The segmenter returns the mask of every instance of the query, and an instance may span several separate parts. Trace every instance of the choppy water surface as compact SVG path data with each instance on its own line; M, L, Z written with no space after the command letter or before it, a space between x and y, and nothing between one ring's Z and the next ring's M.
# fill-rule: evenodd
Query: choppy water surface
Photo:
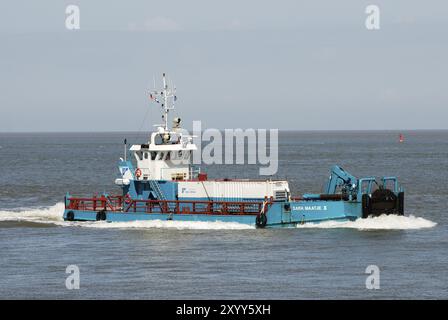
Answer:
M17 298L175 298L284 299L319 298L448 298L447 219L446 215L448 167L448 131L405 131L405 143L398 143L398 132L282 132L280 137L278 177L287 177L294 193L319 192L332 165L339 164L355 175L397 175L406 189L406 217L385 216L349 222L328 222L288 229L259 230L235 223L157 221L118 223L90 222L86 223L61 221L64 192L89 195L95 192L116 191L113 181L117 174L116 162L122 153L122 140L126 136L130 142L141 143L144 136L133 133L80 133L0 134L0 157L2 165L0 196L0 299ZM210 177L257 177L258 167L236 165L232 166L215 166L206 168ZM65 286L65 267L71 264L79 266L81 273L81 290L67 290ZM373 263L381 269L379 290L367 290L365 268Z

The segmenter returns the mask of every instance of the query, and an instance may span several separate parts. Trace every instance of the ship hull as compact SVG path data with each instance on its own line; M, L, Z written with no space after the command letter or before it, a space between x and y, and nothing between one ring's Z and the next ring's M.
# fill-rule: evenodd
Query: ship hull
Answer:
M265 214L266 220L264 224L257 223L257 218L258 214L251 214L235 212L230 214L188 213L158 212L160 213L114 211L101 208L94 210L75 210L67 207L64 212L64 220L77 221L94 221L103 220L109 222L149 221L153 220L170 221L225 222L230 222L243 224L256 227L276 228L287 227L294 227L301 224L310 223L318 223L332 220L341 221L354 220L362 216L362 211L361 204L357 202L347 201L291 201L287 202L277 202L272 204Z

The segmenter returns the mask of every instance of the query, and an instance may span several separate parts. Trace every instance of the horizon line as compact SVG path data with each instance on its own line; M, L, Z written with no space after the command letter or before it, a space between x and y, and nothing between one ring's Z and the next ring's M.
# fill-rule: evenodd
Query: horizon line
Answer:
M279 132L382 132L401 132L432 131L448 131L448 129L278 129ZM145 132L150 133L154 131L144 131L116 130L107 130L91 131L85 130L87 131L0 131L0 134L26 134L61 133L134 133L141 134ZM250 129L259 130L257 129L275 130L276 128L233 128L234 129L240 129L245 130ZM230 128L224 129L218 129L219 131L223 131ZM191 130L185 129L188 131L193 131ZM208 128L211 129L217 129L215 128ZM202 133L205 130L201 130Z

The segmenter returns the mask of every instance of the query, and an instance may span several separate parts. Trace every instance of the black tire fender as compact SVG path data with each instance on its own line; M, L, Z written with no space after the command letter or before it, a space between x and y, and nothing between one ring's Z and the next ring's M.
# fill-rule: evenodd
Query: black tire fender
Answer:
M261 214L257 215L255 222L257 227L262 228L264 228L266 226L267 222L267 218L265 214Z
M398 192L398 207L397 205L398 209L398 214L400 215L404 215L404 192L400 192L399 194Z
M69 221L74 221L75 217L75 215L73 211L68 211L70 212L67 212L66 216L66 220Z
M367 218L371 213L371 200L369 195L367 194L363 194L362 197L362 218Z
M97 212L96 216L96 220L99 221L103 221L107 219L107 215L105 210L103 210L98 212Z

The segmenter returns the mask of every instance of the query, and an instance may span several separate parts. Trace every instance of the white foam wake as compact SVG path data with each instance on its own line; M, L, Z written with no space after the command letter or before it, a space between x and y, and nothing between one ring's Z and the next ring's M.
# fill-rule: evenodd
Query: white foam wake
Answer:
M208 230L231 230L254 229L253 226L232 222L226 222L214 221L210 222L194 221L174 221L162 220L119 222L98 222L94 221L76 222L72 222L64 221L62 217L64 210L64 203L58 203L51 207L31 208L25 208L16 210L4 211L0 211L0 221L12 221L23 222L46 223L66 227L75 226L93 228L111 228L134 229L142 229L161 228L176 229L180 230L185 229Z
M176 221L158 220L144 221L114 222L110 223L104 222L69 222L63 221L62 215L64 210L64 203L61 202L49 207L31 208L26 208L14 210L6 210L0 211L0 221L8 221L46 223L65 227L74 226L93 228L111 228L134 229L143 229L160 228L177 229L216 230L227 229L231 230L254 229L254 226L247 225L233 222L224 222L216 221L212 222L190 221ZM341 222L337 221L328 221L314 224L310 223L302 225L298 225L298 228L320 228L325 229L330 228L348 228L362 230L402 230L431 228L437 225L437 223L423 218L411 215L409 216L383 215L378 217L372 217L365 219L358 219L354 221Z
M240 223L215 221L206 222L202 221L186 221L152 220L146 221L115 222L108 223L103 221L101 222L86 223L82 222L79 225L92 228L108 228L131 229L148 229L155 228L185 230L183 229L204 230L236 230L253 229L256 227Z
M431 228L437 225L437 223L420 217L416 217L412 215L408 216L386 215L382 215L377 217L371 217L363 219L358 219L354 221L347 221L343 222L339 221L328 221L315 224L310 223L302 225L298 225L298 228L348 228L362 230L403 230L418 229Z
M61 202L49 207L26 208L22 208L15 210L0 211L0 221L18 221L47 223L62 222L63 220L62 215L64 211L64 203Z

